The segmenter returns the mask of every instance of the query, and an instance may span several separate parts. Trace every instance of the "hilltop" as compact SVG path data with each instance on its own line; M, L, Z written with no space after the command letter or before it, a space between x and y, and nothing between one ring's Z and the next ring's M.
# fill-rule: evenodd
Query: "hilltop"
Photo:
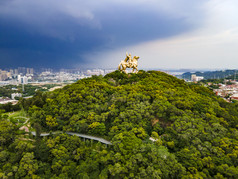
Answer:
M18 140L8 141L1 149L9 154L0 165L2 169L2 175L7 175L6 165L11 165L19 168L11 175L23 177L34 175L42 177L77 178L154 178L238 178L237 158L238 152L238 135L237 131L238 119L237 103L228 103L216 96L207 88L194 84L189 84L165 73L157 71L141 71L137 74L127 74L116 71L105 76L95 76L91 78L80 80L72 85L68 85L61 89L46 93L39 92L31 99L22 99L21 104L30 117L31 124L38 131L68 131L102 137L111 141L113 145L108 147L100 143L84 141L75 136L69 136L63 133L42 138L26 142L33 147L27 147L23 152L18 154L18 158L13 158L14 152L20 145ZM27 157L32 161L28 163L34 169L30 174L22 168L20 175L21 162L26 163Z

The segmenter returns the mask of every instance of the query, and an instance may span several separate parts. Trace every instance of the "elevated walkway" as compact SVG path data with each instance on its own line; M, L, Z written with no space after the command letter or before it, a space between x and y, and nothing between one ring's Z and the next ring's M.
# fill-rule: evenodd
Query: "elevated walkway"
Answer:
M101 143L109 145L111 145L113 144L109 141L102 138L89 135L77 133L71 132L64 132L69 135L74 135L80 137L80 138L89 139L101 142ZM49 136L50 134L51 133L42 133L39 135L43 137L45 136ZM31 132L32 135L36 136L36 132ZM60 132L53 132L52 134L55 134Z

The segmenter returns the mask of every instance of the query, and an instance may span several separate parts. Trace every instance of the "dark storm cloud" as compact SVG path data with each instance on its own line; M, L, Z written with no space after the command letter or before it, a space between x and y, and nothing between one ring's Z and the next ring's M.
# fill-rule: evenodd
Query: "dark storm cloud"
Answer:
M59 29L52 35L48 35L39 32L33 27L30 28L29 26L22 23L11 21L6 22L0 21L0 27L1 31L0 36L0 56L1 66L34 66L67 67L71 67L73 63L80 61L81 63L85 63L81 57L81 54L85 54L98 47L103 45L105 43L103 38L99 34L97 30L82 26L74 22L70 22L66 20L56 24L52 24L53 27ZM53 36L53 35L57 35L57 38Z
M135 10L133 11L129 8L124 7L117 9L116 7L113 13L103 13L101 22L103 29L104 34L111 38L113 45L130 45L141 42L151 40L158 38L164 38L178 34L186 31L191 30L192 26L189 27L184 20L185 19L179 18L173 19L165 16L165 15L157 13L140 11L141 10ZM119 10L124 8L124 11Z
M185 16L168 16L162 12L157 12L156 9L147 9L140 4L139 5L118 3L117 4L109 3L105 7L94 8L98 4L93 5L76 1L68 6L67 1L49 1L48 5L46 0L35 3L29 0L13 0L12 3L0 3L2 12L0 12L0 57L1 67L20 66L31 66L35 67L39 66L54 67L72 67L76 64L87 64L88 62L84 60L85 55L91 53L121 46L130 45L154 39L170 37L190 30L194 27L188 23Z

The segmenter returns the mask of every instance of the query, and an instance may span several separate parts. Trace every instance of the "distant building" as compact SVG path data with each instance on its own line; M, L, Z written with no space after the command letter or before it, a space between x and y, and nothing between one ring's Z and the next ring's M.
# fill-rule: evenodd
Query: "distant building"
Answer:
M191 74L191 79L193 82L197 82L203 80L205 78L202 76L196 76L194 73L192 76Z
M21 74L19 73L23 74L26 74L26 68L24 67L18 67L18 73Z
M238 100L238 93L234 94L231 96L231 100L232 99Z
M9 81L0 81L0 86L2 86L9 85Z
M7 71L4 71L0 70L0 81L3 81L8 79L8 75L9 75Z
M87 70L86 73L86 74L91 76L92 75L104 75L105 74L104 70L100 69L95 69L91 70Z
M22 94L20 93L12 93L11 95L11 99L13 99L14 101L15 97L22 97Z
M15 79L13 79L9 81L8 80L9 84L14 85L18 85L18 81Z
M0 97L0 104L5 104L9 103L16 104L17 102L17 100L13 100L7 97Z
M14 70L12 69L10 69L11 76L12 75L14 74Z
M21 84L28 84L28 78L25 76L24 75L21 79Z
M17 75L18 75L18 69L14 69L14 74Z
M28 78L25 76L18 75L17 80L18 78L18 83L21 84L28 84Z
M27 74L33 74L34 72L33 68L27 68Z

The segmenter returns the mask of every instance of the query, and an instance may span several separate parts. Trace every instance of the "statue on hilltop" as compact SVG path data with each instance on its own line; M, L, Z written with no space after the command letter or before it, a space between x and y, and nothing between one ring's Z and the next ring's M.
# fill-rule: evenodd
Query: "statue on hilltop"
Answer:
M126 53L126 57L125 60L122 60L119 65L118 67L118 71L119 69L122 73L122 71L127 72L125 71L127 67L128 68L133 68L133 71L132 72L136 71L134 72L137 73L138 71L138 67L137 69L139 56L134 56L132 60L131 54L128 55L128 53Z

